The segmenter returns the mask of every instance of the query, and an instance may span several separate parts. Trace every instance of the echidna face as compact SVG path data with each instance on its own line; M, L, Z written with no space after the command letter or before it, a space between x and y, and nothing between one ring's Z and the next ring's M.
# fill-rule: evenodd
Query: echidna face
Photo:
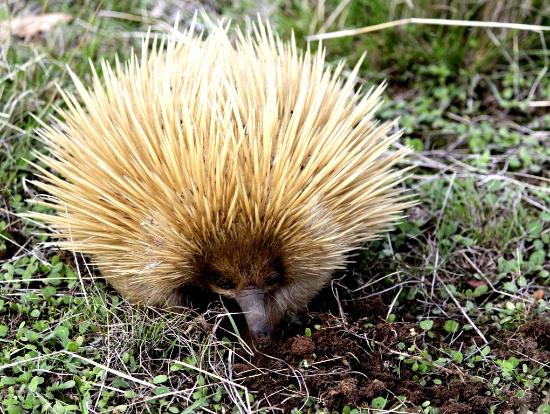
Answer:
M212 291L226 297L236 300L244 314L251 334L257 338L268 338L275 324L276 312L270 307L271 298L276 297L277 291L285 286L285 269L282 257L276 249L262 247L262 243L244 243L238 244L228 242L227 247L217 245L211 252L201 256L197 260L197 281L199 285L207 287Z

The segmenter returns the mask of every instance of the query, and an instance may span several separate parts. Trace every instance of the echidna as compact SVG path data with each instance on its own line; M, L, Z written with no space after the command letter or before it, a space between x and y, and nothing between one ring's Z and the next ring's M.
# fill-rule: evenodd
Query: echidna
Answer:
M237 30L235 41L230 40L227 25L215 25L208 36L196 35L194 26L183 35L171 35L167 42L155 42L149 51L145 42L141 56L132 56L126 64L102 64L103 81L94 71L90 86L72 75L79 96L62 92L67 108L59 111L60 119L39 132L51 154L37 156L48 168L39 168L42 181L35 184L53 196L38 201L56 214L29 214L55 228L55 245L89 255L107 281L130 301L157 306L172 306L180 303L181 287L195 284L236 300L245 314L250 331L257 337L268 337L286 310L303 309L337 269L344 269L351 252L393 225L410 202L398 186L404 171L392 168L408 151L388 151L400 133L391 134L393 123L379 123L374 119L383 87L373 88L365 93L356 89L358 65L344 81L342 63L326 69L324 62L325 52L298 51L295 41L282 42L266 24L259 23L249 35Z

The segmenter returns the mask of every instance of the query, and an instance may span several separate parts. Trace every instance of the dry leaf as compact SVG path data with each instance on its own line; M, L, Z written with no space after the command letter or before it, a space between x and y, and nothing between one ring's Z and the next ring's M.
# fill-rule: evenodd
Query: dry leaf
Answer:
M484 281L474 279L472 280L468 280L467 283L470 287L475 288L476 288L483 285L487 285L488 284Z
M536 300L540 300L544 298L545 294L545 292L541 289L539 289L534 292L534 296Z
M67 22L71 20L72 16L62 13L53 13L49 14L31 15L21 17L17 17L10 20L5 20L0 23L0 40L7 39L10 34L23 38L30 38L36 36L41 33L48 32L57 24Z

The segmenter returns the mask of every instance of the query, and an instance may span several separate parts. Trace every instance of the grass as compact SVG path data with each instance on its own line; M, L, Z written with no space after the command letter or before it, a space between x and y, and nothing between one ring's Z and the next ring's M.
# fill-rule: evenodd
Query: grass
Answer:
M78 7L67 1L35 2L7 2L0 6L0 19L31 13L63 11L74 16L73 21L31 40L11 37L0 50L0 413L34 412L273 412L381 412L517 412L550 413L550 320L550 190L550 79L547 75L549 35L512 31L417 26L392 29L367 35L326 41L330 65L345 57L350 68L365 49L368 54L360 75L366 84L389 80L386 102L378 115L383 119L400 118L405 143L416 150L406 164L416 167L406 185L418 194L419 204L408 212L409 217L383 239L371 243L345 275L339 275L307 312L289 319L272 349L253 349L239 338L238 319L229 304L218 301L179 314L130 306L102 281L83 257L40 247L45 237L33 235L36 227L15 215L28 209L36 191L28 182L34 175L26 160L33 160L32 149L42 150L34 134L38 119L46 120L61 101L56 85L71 89L66 65L86 80L102 59L126 58L150 23L159 31L169 27L179 11L184 22L192 12L192 3L104 0ZM233 17L239 23L246 24L245 16L259 12L270 19L284 37L294 30L300 43L306 34L374 24L405 17L490 20L549 25L550 10L544 1L516 2L448 1L410 3L357 0L346 2L281 0L268 7L249 2L222 2L207 9L208 13ZM315 347L306 355L291 350L302 340Z

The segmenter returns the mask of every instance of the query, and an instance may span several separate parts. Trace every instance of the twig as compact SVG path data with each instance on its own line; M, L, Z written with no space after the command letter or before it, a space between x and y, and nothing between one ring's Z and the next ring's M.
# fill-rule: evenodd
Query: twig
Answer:
M322 32L326 31L328 27L334 23L334 22L340 15L343 12L350 2L350 0L342 0L322 25L320 29L321 33Z
M481 339L482 339L485 344L489 343L483 334L479 329L475 323L473 321L467 314L467 313L464 308L463 308L455 297L450 290L438 275L436 275L437 278L439 282L444 288L448 295L455 304L460 310L463 315L468 322L473 328Z
M126 374L121 371L113 369L103 364L97 362L90 359L69 351L64 350L60 352L87 363L99 368L112 374L126 379L139 384L146 386L150 388L157 388L157 385L137 378L133 376Z
M507 22L481 21L455 20L423 18L407 18L354 29L349 29L338 31L307 36L305 40L310 41L330 39L352 36L411 24L445 26L472 27L510 29L539 32L544 31L550 31L550 26L536 25Z
M442 219L444 214L453 185L456 178L456 172L454 172L450 180L449 185L444 198L442 207L439 215L437 220L436 229L436 237L437 237Z
M388 320L389 316L390 316L397 301L400 295L403 290L403 287L400 287L399 291L397 293L394 297L388 309L387 315L386 316L386 320Z
M15 362L0 366L0 372L4 371L6 369L14 367L19 365L28 363L56 356L62 353L64 353L64 351L57 351L52 353L39 356L27 359L20 360Z
M470 375L462 373L462 370L455 365L455 370L453 370L444 366L416 355L412 355L404 352L396 351L392 350L391 348L386 351L390 354L396 355L412 359L421 362L425 362L434 368L443 372L449 375L457 374L463 382L465 377Z
M379 282L385 279L394 275L399 274L399 272L397 271L385 275L378 278L372 281L370 281L366 283L355 289L350 290L353 293L355 293Z

